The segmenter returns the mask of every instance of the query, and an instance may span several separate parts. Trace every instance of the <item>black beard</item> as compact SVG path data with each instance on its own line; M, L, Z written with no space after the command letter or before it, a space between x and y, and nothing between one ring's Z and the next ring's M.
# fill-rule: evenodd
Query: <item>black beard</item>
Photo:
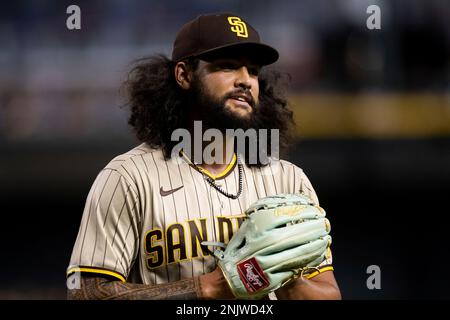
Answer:
M229 97L227 96L217 99L211 96L206 92L198 79L195 79L192 83L191 89L189 93L189 106L191 111L198 118L194 120L201 120L203 131L212 128L220 130L222 133L226 133L226 129L239 129L247 130L251 128L258 129L260 128L263 121L261 113L259 111L259 106L251 102L252 111L248 116L242 117L229 110L225 105L226 101Z

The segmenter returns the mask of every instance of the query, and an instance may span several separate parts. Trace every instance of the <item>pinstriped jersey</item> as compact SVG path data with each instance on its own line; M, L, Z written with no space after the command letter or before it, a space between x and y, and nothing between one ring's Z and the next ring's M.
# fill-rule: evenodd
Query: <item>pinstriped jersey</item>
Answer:
M99 173L89 192L67 273L80 272L96 273L112 276L123 281L148 284L161 284L194 277L213 271L216 266L215 260L207 247L201 245L201 241L228 242L244 220L244 210L261 197L284 193L303 193L318 204L317 196L310 182L302 169L287 161L281 160L272 161L269 165L259 168L242 165L242 194L234 200L221 194L206 181L205 177L212 177L216 184L228 193L236 194L239 187L239 172L235 155L224 172L215 176L206 171L200 172L188 161L165 159L161 149L153 149L144 143L130 151L115 158ZM322 269L332 270L331 256L321 265Z

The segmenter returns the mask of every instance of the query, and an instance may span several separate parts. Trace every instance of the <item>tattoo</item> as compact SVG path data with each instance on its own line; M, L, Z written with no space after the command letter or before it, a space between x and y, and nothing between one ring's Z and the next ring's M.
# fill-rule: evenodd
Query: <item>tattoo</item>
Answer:
M67 298L70 300L87 300L91 299L96 300L161 300L165 299L190 300L201 299L200 288L198 278L193 278L165 284L154 285L136 284L117 281L111 281L108 279L100 277L89 277L81 276L81 289L69 289Z

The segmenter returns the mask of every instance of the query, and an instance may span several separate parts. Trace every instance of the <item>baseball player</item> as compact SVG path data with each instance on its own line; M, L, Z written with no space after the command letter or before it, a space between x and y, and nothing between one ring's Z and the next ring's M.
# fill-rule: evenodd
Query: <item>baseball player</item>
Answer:
M287 141L287 131L292 120L292 112L288 109L286 100L279 92L276 78L261 68L278 60L278 53L274 48L262 43L256 30L242 18L231 13L202 15L184 25L175 40L171 59L161 55L139 61L126 82L131 112L129 122L142 144L110 161L98 175L88 195L79 231L67 271L67 277L81 276L80 288L68 289L68 299L231 299L235 297L208 243L229 243L246 219L245 211L258 199L279 194L302 194L318 205L316 193L303 170L288 161L272 159L267 165L259 161L250 164L246 155L240 156L242 150L237 150L233 139L224 139L223 161L211 163L196 161L189 150L180 150L174 162L172 134L178 127L193 132L195 121L202 121L203 129L215 128L222 132L228 129L278 129L281 144ZM272 293L270 298L287 299L337 299L341 296L333 274L330 248L319 266ZM199 145L204 150L205 144Z

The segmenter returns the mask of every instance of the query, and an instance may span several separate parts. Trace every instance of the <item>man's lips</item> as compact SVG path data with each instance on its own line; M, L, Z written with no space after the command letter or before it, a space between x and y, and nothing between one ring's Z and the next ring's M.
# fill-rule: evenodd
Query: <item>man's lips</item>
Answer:
M251 95L243 93L236 93L238 94L233 94L229 96L229 99L232 99L241 103L243 103L248 104L248 105L253 107L253 99Z
M247 108L251 107L251 106L248 102L244 100L238 99L231 97L233 98L229 98L229 100L232 100L235 105L240 106Z

